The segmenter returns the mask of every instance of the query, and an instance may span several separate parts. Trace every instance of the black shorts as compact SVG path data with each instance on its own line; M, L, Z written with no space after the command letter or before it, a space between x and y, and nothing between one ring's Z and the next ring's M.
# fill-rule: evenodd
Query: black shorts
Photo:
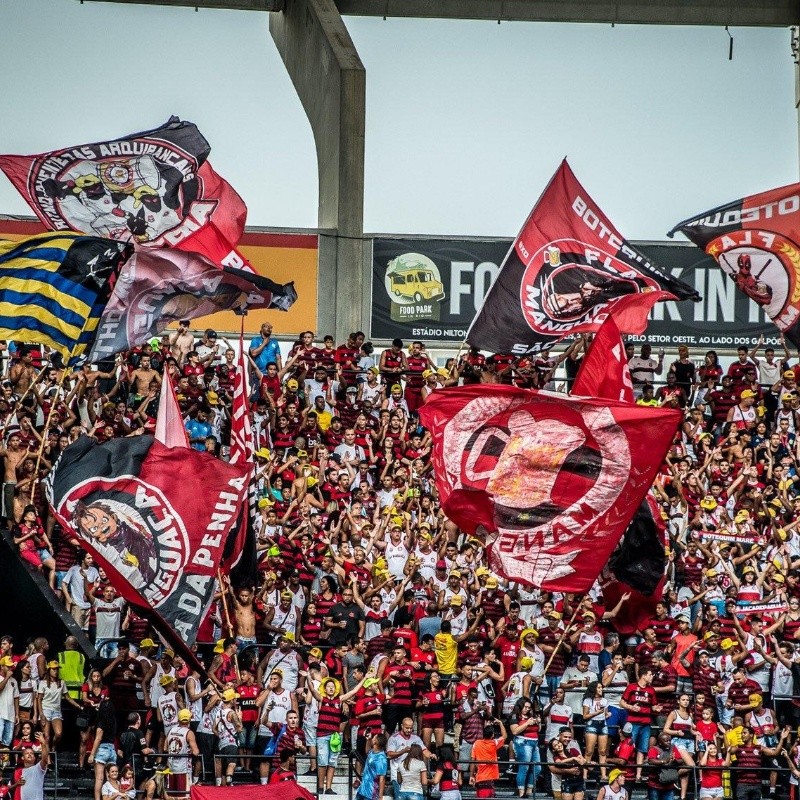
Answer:
M234 764L238 761L239 751L238 747L234 745L230 745L218 749L217 755L221 757L220 759L222 768L223 770L228 766Z
M576 776L562 776L561 783L561 789L562 793L573 793L586 791L585 790L583 778Z

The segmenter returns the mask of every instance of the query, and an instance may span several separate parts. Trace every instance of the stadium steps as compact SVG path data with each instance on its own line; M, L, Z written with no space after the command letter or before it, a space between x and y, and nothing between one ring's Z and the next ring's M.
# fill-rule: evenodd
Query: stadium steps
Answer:
M0 580L0 634L12 634L17 647L24 645L34 632L36 636L45 636L50 643L52 655L63 649L63 643L67 635L75 635L80 648L88 659L96 658L96 650L88 637L75 622L59 598L55 597L44 575L20 558L10 532L2 530L0 538L0 563L2 567Z

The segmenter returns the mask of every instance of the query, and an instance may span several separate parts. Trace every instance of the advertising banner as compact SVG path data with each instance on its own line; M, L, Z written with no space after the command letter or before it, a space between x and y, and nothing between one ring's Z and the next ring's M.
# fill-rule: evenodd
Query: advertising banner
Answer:
M371 338L376 339L400 339L461 343L512 244L512 239L481 239L430 237L377 237L373 238ZM714 260L689 243L658 243L633 241L635 247L676 278L694 287L702 298L702 302L670 301L658 303L651 312L646 332L639 336L625 336L627 340L648 341L657 346L674 347L679 343L710 348L734 348L741 343L754 345L761 333L769 344L777 344L778 331L765 315L764 308L736 289L735 283L722 271Z

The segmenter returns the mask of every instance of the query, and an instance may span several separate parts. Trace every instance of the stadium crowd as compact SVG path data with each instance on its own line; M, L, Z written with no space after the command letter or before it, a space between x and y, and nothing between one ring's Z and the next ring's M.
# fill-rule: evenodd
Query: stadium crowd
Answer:
M292 780L299 763L317 776L318 795L333 795L336 765L352 752L358 798L373 800L391 791L396 800L420 800L430 792L454 800L468 784L479 797L493 797L508 768L520 798L547 792L560 800L621 800L641 786L651 800L796 797L800 770L800 438L800 400L789 353L740 347L737 360L724 372L714 351L695 364L685 346L670 365L647 344L627 349L637 403L684 407L686 417L654 486L668 535L666 584L633 631L619 631L614 623L628 595L611 608L598 584L585 596L544 592L508 582L488 569L481 540L464 536L439 508L431 461L431 439L415 413L428 394L457 383L501 383L562 390L573 380L590 337L578 337L561 353L521 358L472 350L438 370L420 342L395 342L379 354L356 332L343 345L304 332L284 360L269 323L248 344L258 496L256 582L236 586L224 577L197 640L207 677L160 643L147 621L127 605L76 541L50 517L39 481L70 442L82 433L102 440L154 431L162 371L171 371L191 447L227 458L237 351L212 330L196 333L186 324L109 364L66 371L37 347L12 344L0 401L4 461L3 514L20 557L42 575L98 649L99 659L89 662L73 636L63 642L0 640L0 740L6 777L0 797L40 798L47 762L66 742L65 719L74 720L79 736L78 766L95 771L95 800L186 795L192 780L230 785L244 773L263 783Z

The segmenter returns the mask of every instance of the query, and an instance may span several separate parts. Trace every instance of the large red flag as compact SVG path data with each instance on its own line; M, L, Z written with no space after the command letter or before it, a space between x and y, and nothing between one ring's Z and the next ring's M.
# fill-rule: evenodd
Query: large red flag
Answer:
M543 391L530 391L507 386L466 386L434 392L420 410L422 422L431 431L434 443L433 458L437 485L445 513L465 531L472 533L483 527L491 566L508 578L550 590L584 592L591 587L641 503L668 449L683 415L678 410L648 408L614 401L570 398Z
M172 117L159 128L101 142L67 147L34 156L0 155L0 167L48 229L74 231L117 240L131 240L142 246L172 247L202 254L216 264L253 272L252 268L236 248L244 229L247 209L241 197L207 162L211 147L193 123Z
M583 359L570 393L579 396L601 398L623 402L633 403L634 399L632 383L625 352L625 348L620 335L619 329L613 317L609 315L603 323L592 341L587 354Z
M578 181L564 159L534 208L510 250L467 335L469 344L485 350L516 354L534 353L572 333L595 332L608 314L613 312L620 330L638 335L646 329L648 312L659 300L700 299L693 288L660 269L627 242Z

